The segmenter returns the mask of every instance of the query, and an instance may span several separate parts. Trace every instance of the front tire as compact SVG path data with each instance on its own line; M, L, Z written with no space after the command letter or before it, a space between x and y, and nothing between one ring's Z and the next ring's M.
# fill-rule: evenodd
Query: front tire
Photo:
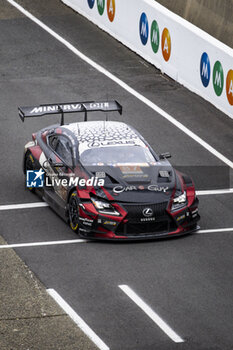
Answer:
M69 224L72 230L77 233L79 232L79 203L78 198L77 191L73 191L71 195L69 201Z

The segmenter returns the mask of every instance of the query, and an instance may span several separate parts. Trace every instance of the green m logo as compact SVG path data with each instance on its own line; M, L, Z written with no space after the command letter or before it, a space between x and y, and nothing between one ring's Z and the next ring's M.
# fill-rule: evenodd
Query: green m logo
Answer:
M105 6L105 0L97 0L97 5L99 14L102 15L103 15Z
M222 66L220 62L218 61L216 61L214 66L213 73L213 84L216 95L219 96L221 95L223 90L224 84L224 74Z
M154 52L154 53L158 53L157 52L159 48L160 39L159 36L159 29L158 24L155 20L152 22L151 29L151 45Z

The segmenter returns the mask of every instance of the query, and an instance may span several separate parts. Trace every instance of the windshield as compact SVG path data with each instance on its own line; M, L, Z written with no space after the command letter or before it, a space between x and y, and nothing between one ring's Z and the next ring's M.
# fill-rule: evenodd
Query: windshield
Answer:
M84 151L80 156L81 163L84 165L112 165L110 166L125 164L143 164L146 166L155 165L155 159L148 148L139 146L116 146L112 147L104 147L89 149Z

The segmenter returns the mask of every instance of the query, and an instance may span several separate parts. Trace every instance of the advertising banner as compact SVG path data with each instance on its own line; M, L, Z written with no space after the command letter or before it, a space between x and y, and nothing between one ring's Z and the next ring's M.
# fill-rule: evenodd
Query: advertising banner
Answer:
M152 64L169 76L192 91L203 97L232 118L233 118L233 50L208 34L165 8L153 0L61 0L66 4L84 16Z

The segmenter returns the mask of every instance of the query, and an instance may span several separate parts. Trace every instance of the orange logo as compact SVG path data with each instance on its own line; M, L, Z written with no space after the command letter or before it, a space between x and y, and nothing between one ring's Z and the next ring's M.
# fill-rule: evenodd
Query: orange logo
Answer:
M228 75L227 73L226 84L226 92L228 100L231 106L232 104L233 106L233 70L229 70Z
M115 0L107 0L107 9L108 17L111 22L113 22L115 15Z
M170 57L171 53L171 39L169 31L166 27L163 31L162 36L162 53L165 61L168 61Z

